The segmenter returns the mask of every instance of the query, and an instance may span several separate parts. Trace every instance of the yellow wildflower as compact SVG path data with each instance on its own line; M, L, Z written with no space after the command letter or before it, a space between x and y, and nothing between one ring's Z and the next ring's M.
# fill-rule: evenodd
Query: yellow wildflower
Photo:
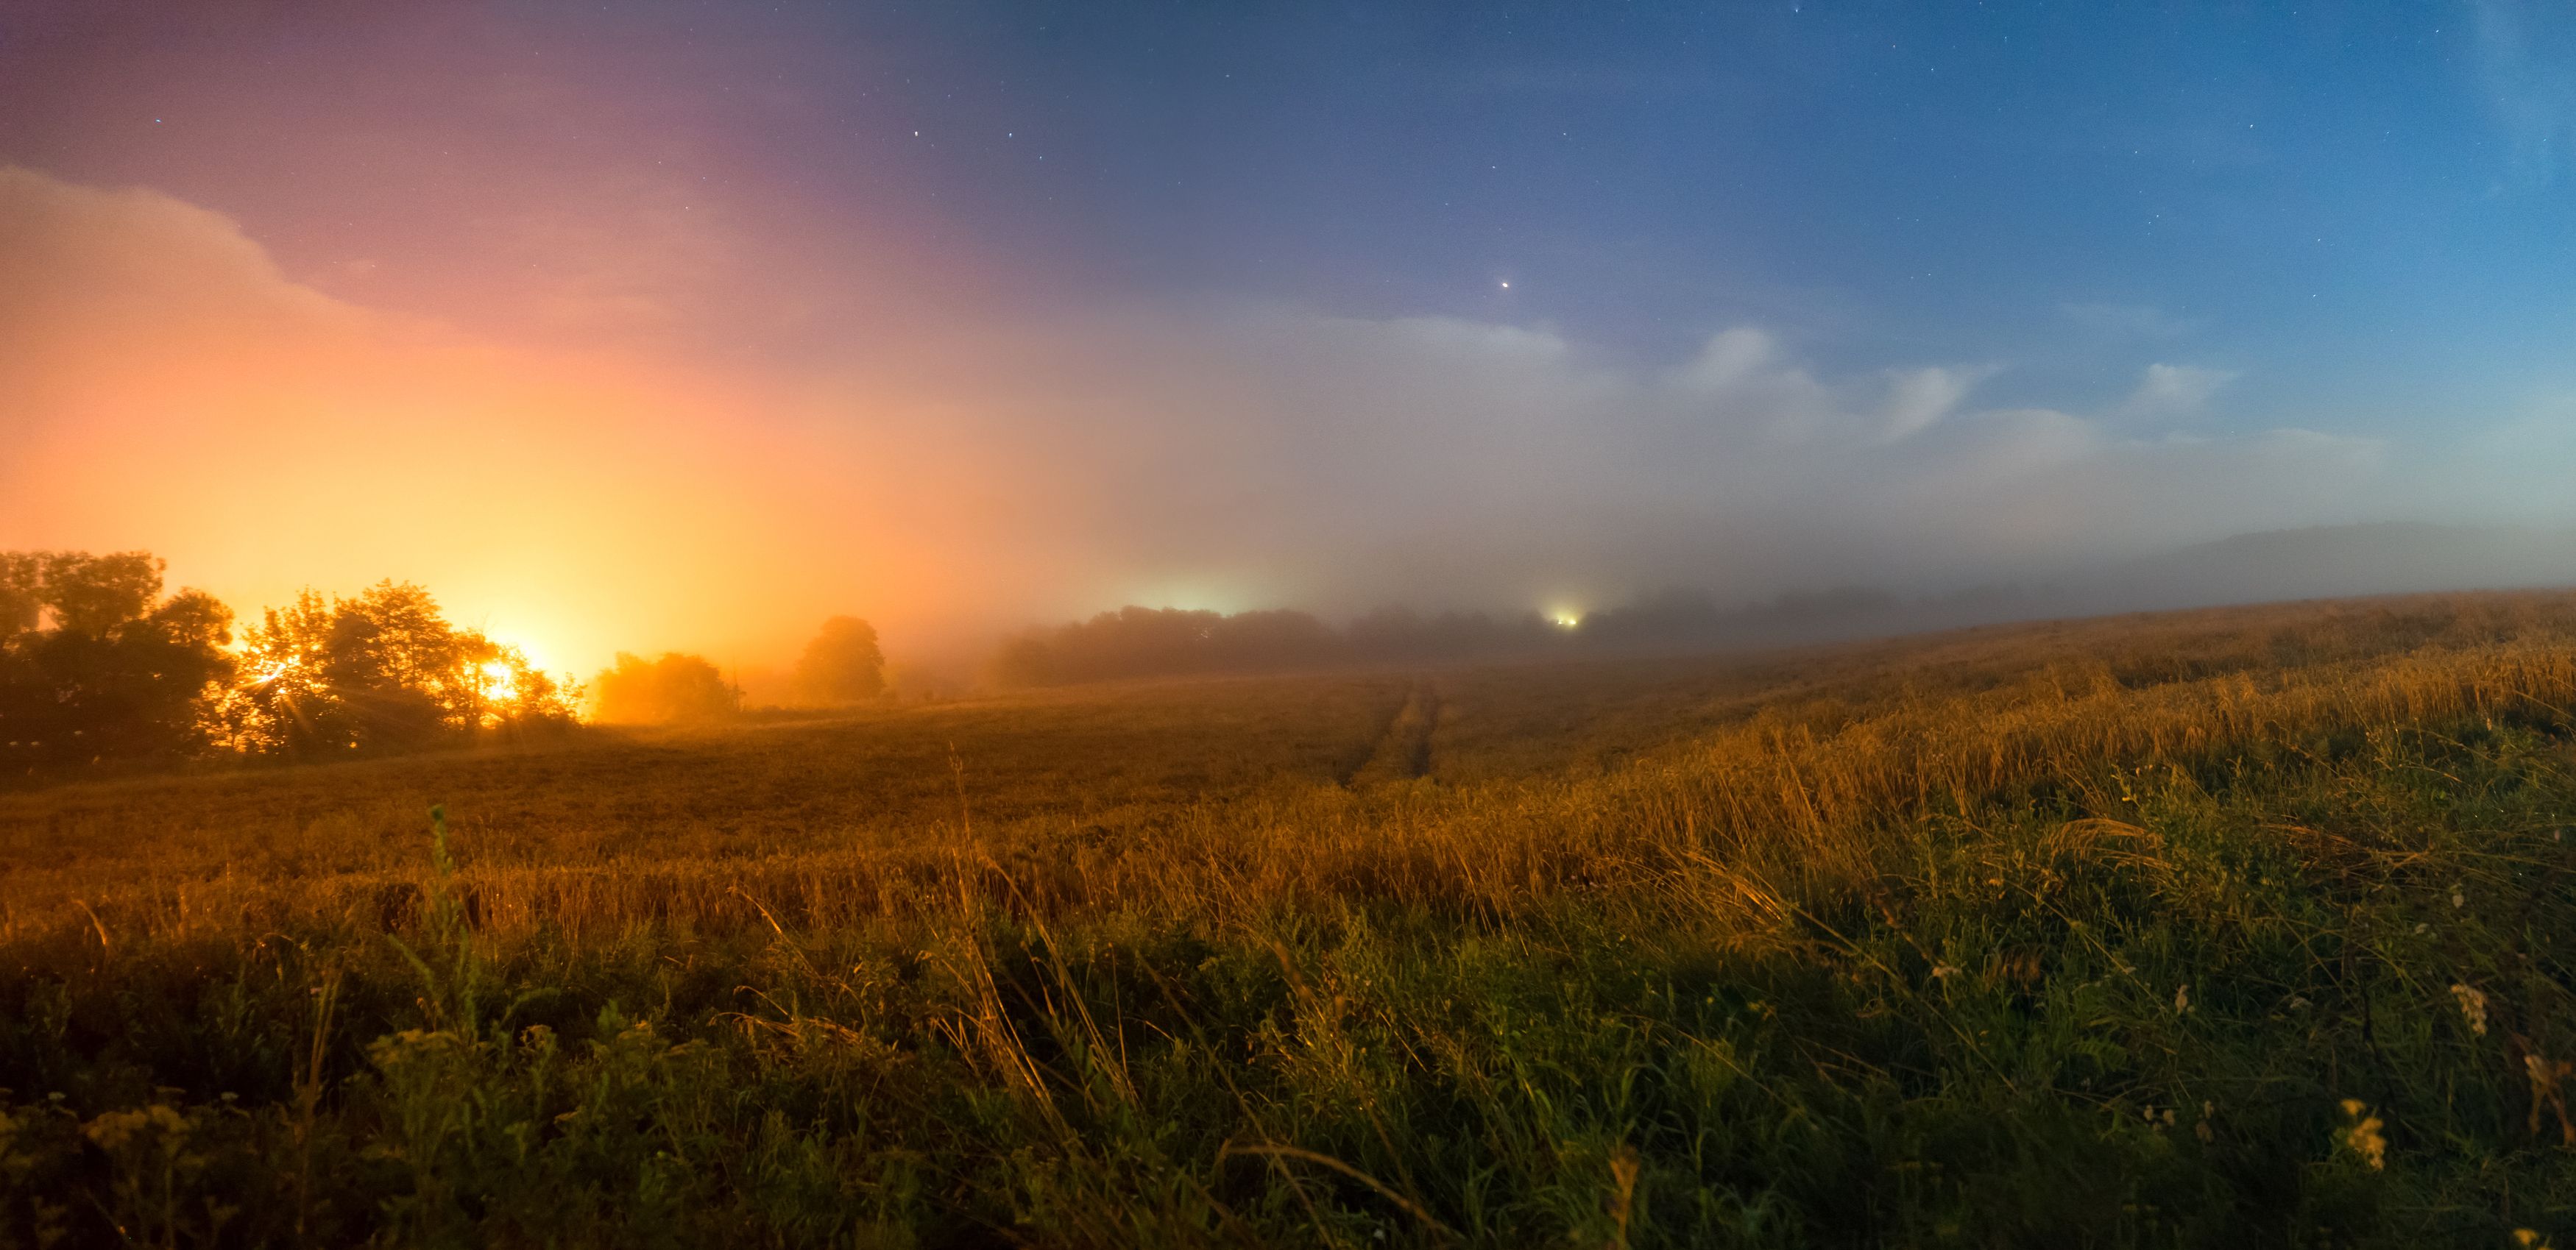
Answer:
M2372 1170L2384 1170L2387 1143L2383 1132L2384 1124L2380 1117L2366 1114L2368 1106L2357 1099L2345 1099L2341 1105L2345 1115L2355 1121L2339 1133L2340 1143Z

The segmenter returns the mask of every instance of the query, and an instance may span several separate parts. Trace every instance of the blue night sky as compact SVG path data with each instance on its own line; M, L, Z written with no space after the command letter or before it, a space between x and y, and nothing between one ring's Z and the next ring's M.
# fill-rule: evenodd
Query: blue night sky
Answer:
M1963 358L1997 363L1996 395L2035 402L2124 392L2148 361L2180 355L2239 372L2228 408L2370 431L2429 428L2566 380L2572 247L2562 140L2576 121L2568 22L2491 6L1922 5L1795 4L1425 8L1394 6L927 6L807 16L819 50L789 68L815 112L757 140L771 176L811 179L822 195L858 194L890 162L978 243L1059 273L1073 288L1269 299L1356 316L1438 315L1553 326L1588 344L1649 359L1683 354L1713 330L1753 321L1792 335L1823 361L1857 368Z
M67 4L0 15L0 158L53 234L20 232L17 255L72 256L71 234L145 229L137 196L207 227L293 292L555 362L621 360L672 374L670 411L603 397L555 432L567 446L689 447L689 431L743 451L760 486L683 497L753 542L826 543L848 593L913 603L921 620L994 620L1158 597L1228 606L1597 602L1672 583L1752 594L1855 578L1923 586L2023 577L2264 529L2371 520L2565 522L2576 453L2576 19L2543 5L1873 4L1786 0L1720 5L997 4L446 6L430 12L140 6L122 22ZM632 463L573 475L602 498L678 468ZM389 529L369 554L415 555ZM208 556L215 578L259 575Z

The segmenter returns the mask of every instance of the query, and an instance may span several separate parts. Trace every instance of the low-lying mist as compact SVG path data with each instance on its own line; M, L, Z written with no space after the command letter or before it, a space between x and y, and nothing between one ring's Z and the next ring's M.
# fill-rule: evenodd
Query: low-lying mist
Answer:
M2012 370L1976 361L1829 369L1787 334L1748 325L1716 329L1679 360L1635 360L1544 327L1443 317L1369 318L1188 301L928 307L907 321L833 289L829 257L767 305L679 281L654 289L652 333L494 339L473 328L385 311L290 273L228 219L159 192L107 189L0 169L0 390L14 397L0 477L0 535L11 547L160 551L174 578L251 612L312 586L347 594L386 578L432 587L455 618L555 671L590 675L622 652L699 652L733 668L785 670L817 620L848 612L873 622L916 684L953 685L984 670L994 639L1126 604L1228 613L1290 607L1343 623L1391 603L1524 632L1526 614L1638 621L1641 637L1779 639L2029 615L2302 595L2567 581L2566 536L2555 530L2354 529L2173 554L2246 534L2427 516L2465 524L2563 520L2572 447L2558 423L2504 423L2440 449L2272 423L2228 407L2229 371L2154 358L2144 343L2130 390L2039 406ZM1855 585L1895 603L1809 617L1776 598ZM1770 624L1670 625L1669 620L1749 611Z
M1140 677L1329 667L1452 663L1481 660L1631 655L1797 645L2025 620L2272 601L2450 590L2576 585L2576 531L2438 526L2389 523L2247 535L2050 579L1911 595L1856 584L1732 603L1712 591L1672 587L1591 612L1495 614L1383 607L1335 625L1304 611L1280 608L1230 613L1133 606L1052 627L1032 628L1006 639L976 670L919 671L913 688L1046 685Z

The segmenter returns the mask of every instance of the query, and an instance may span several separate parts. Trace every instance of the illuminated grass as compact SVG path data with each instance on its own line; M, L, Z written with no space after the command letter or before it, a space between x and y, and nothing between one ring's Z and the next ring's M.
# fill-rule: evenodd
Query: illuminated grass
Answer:
M560 749L73 788L0 800L9 878L0 988L0 1230L238 1244L1000 1244L2504 1244L2576 1217L2562 1090L2576 1046L2566 954L2576 937L2575 606L2564 596L2490 596L2261 609L2003 630L1780 656L1082 690L724 733L601 739ZM448 805L458 869L432 871L429 802Z

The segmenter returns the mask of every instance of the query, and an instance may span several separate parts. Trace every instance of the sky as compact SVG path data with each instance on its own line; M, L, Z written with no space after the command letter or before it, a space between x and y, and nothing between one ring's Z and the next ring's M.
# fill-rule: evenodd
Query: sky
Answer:
M575 4L0 3L0 548L149 549L241 610L393 578L428 585L458 618L582 672L623 648L771 663L835 612L876 620L897 656L1118 606L1581 610L1680 585L1738 599L1861 581L1914 592L2041 577L2255 531L2379 520L2576 523L2576 17L2546 5L1942 4Z

